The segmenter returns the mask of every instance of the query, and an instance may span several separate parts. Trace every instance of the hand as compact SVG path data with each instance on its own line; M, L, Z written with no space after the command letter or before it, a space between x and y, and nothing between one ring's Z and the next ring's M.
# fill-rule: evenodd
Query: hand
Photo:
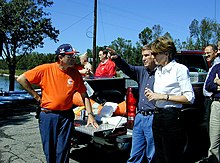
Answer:
M89 114L88 117L88 119L86 127L90 125L92 125L93 128L98 129L99 127L99 126L96 121L93 115Z
M163 94L155 93L150 89L146 87L144 93L146 97L147 97L149 101L156 100L164 100L165 98Z
M216 76L214 80L215 81L213 82L219 84L217 82L219 79L219 77L217 73L216 72Z
M111 59L115 59L119 57L118 56L115 51L115 50L112 49L108 47L106 48L109 52L110 56Z
M150 102L152 100L153 92L152 90L146 87L144 93L145 95L148 99Z

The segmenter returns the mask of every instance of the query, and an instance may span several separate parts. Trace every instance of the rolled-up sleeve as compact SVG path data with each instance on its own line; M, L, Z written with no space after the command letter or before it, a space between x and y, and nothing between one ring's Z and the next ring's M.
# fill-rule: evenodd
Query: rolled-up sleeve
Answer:
M182 94L183 95L184 95L191 104L193 103L195 99L195 95L193 89L190 79L189 73L189 69L188 71L187 67L185 71L180 71L182 72L180 76L179 75L178 79L180 86ZM183 66L182 68L184 68Z

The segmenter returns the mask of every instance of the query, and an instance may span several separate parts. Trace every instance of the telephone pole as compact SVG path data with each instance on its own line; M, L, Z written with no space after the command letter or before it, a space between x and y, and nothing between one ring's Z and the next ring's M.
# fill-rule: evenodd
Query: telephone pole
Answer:
M0 58L2 56L3 46L3 34L1 30L0 32Z
M97 0L94 0L94 21L93 36L93 67L95 71L96 67L96 57L97 59L96 54L96 37L97 23Z

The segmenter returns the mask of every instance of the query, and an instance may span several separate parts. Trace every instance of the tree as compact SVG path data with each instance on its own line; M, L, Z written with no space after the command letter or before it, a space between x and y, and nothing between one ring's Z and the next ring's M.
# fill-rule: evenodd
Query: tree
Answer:
M16 66L19 60L25 55L32 52L35 48L39 47L43 47L44 41L43 43L44 38L49 37L56 42L58 41L57 39L59 31L52 27L52 23L50 18L48 18L49 14L43 11L44 8L49 7L54 3L49 0L14 0L8 1L4 0L0 0L0 23L1 25L0 30L3 36L3 50L2 59L7 63L9 71L9 78L10 82L9 86L9 90L12 91L14 90L15 74Z
M154 25L152 28L153 33L152 37L154 41L155 40L160 36L162 35L163 29L160 25Z
M134 54L132 45L131 40L125 40L124 38L120 38L120 37L116 39L117 40L112 41L110 47L114 49L116 52L117 53L122 55L122 56L128 63L133 64L135 63L135 54Z
M190 40L189 44L192 44L190 43L194 42L194 49L202 49L208 45L209 44L216 44L219 39L220 39L219 35L220 31L220 25L215 21L208 18L205 18L201 20L201 23L199 23L199 21L195 19L192 21L189 27L190 33ZM191 48L191 45L190 46Z
M153 31L148 27L146 27L142 32L141 30L141 34L140 32L138 36L139 36L139 39L142 45L145 45L152 41L153 35L152 36Z

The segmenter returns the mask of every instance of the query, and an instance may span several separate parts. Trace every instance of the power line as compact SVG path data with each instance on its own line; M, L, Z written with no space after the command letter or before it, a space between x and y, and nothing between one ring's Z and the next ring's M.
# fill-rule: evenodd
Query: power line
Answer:
M101 3L98 4L100 5L98 5L100 12L101 23L102 27L103 34L104 42L106 45L106 40L104 27L103 22L102 10L101 9L102 7L99 7L100 6L101 6Z
M88 16L94 12L90 12L90 13L80 19L69 26L60 32L63 32L67 30L76 24L80 22Z

